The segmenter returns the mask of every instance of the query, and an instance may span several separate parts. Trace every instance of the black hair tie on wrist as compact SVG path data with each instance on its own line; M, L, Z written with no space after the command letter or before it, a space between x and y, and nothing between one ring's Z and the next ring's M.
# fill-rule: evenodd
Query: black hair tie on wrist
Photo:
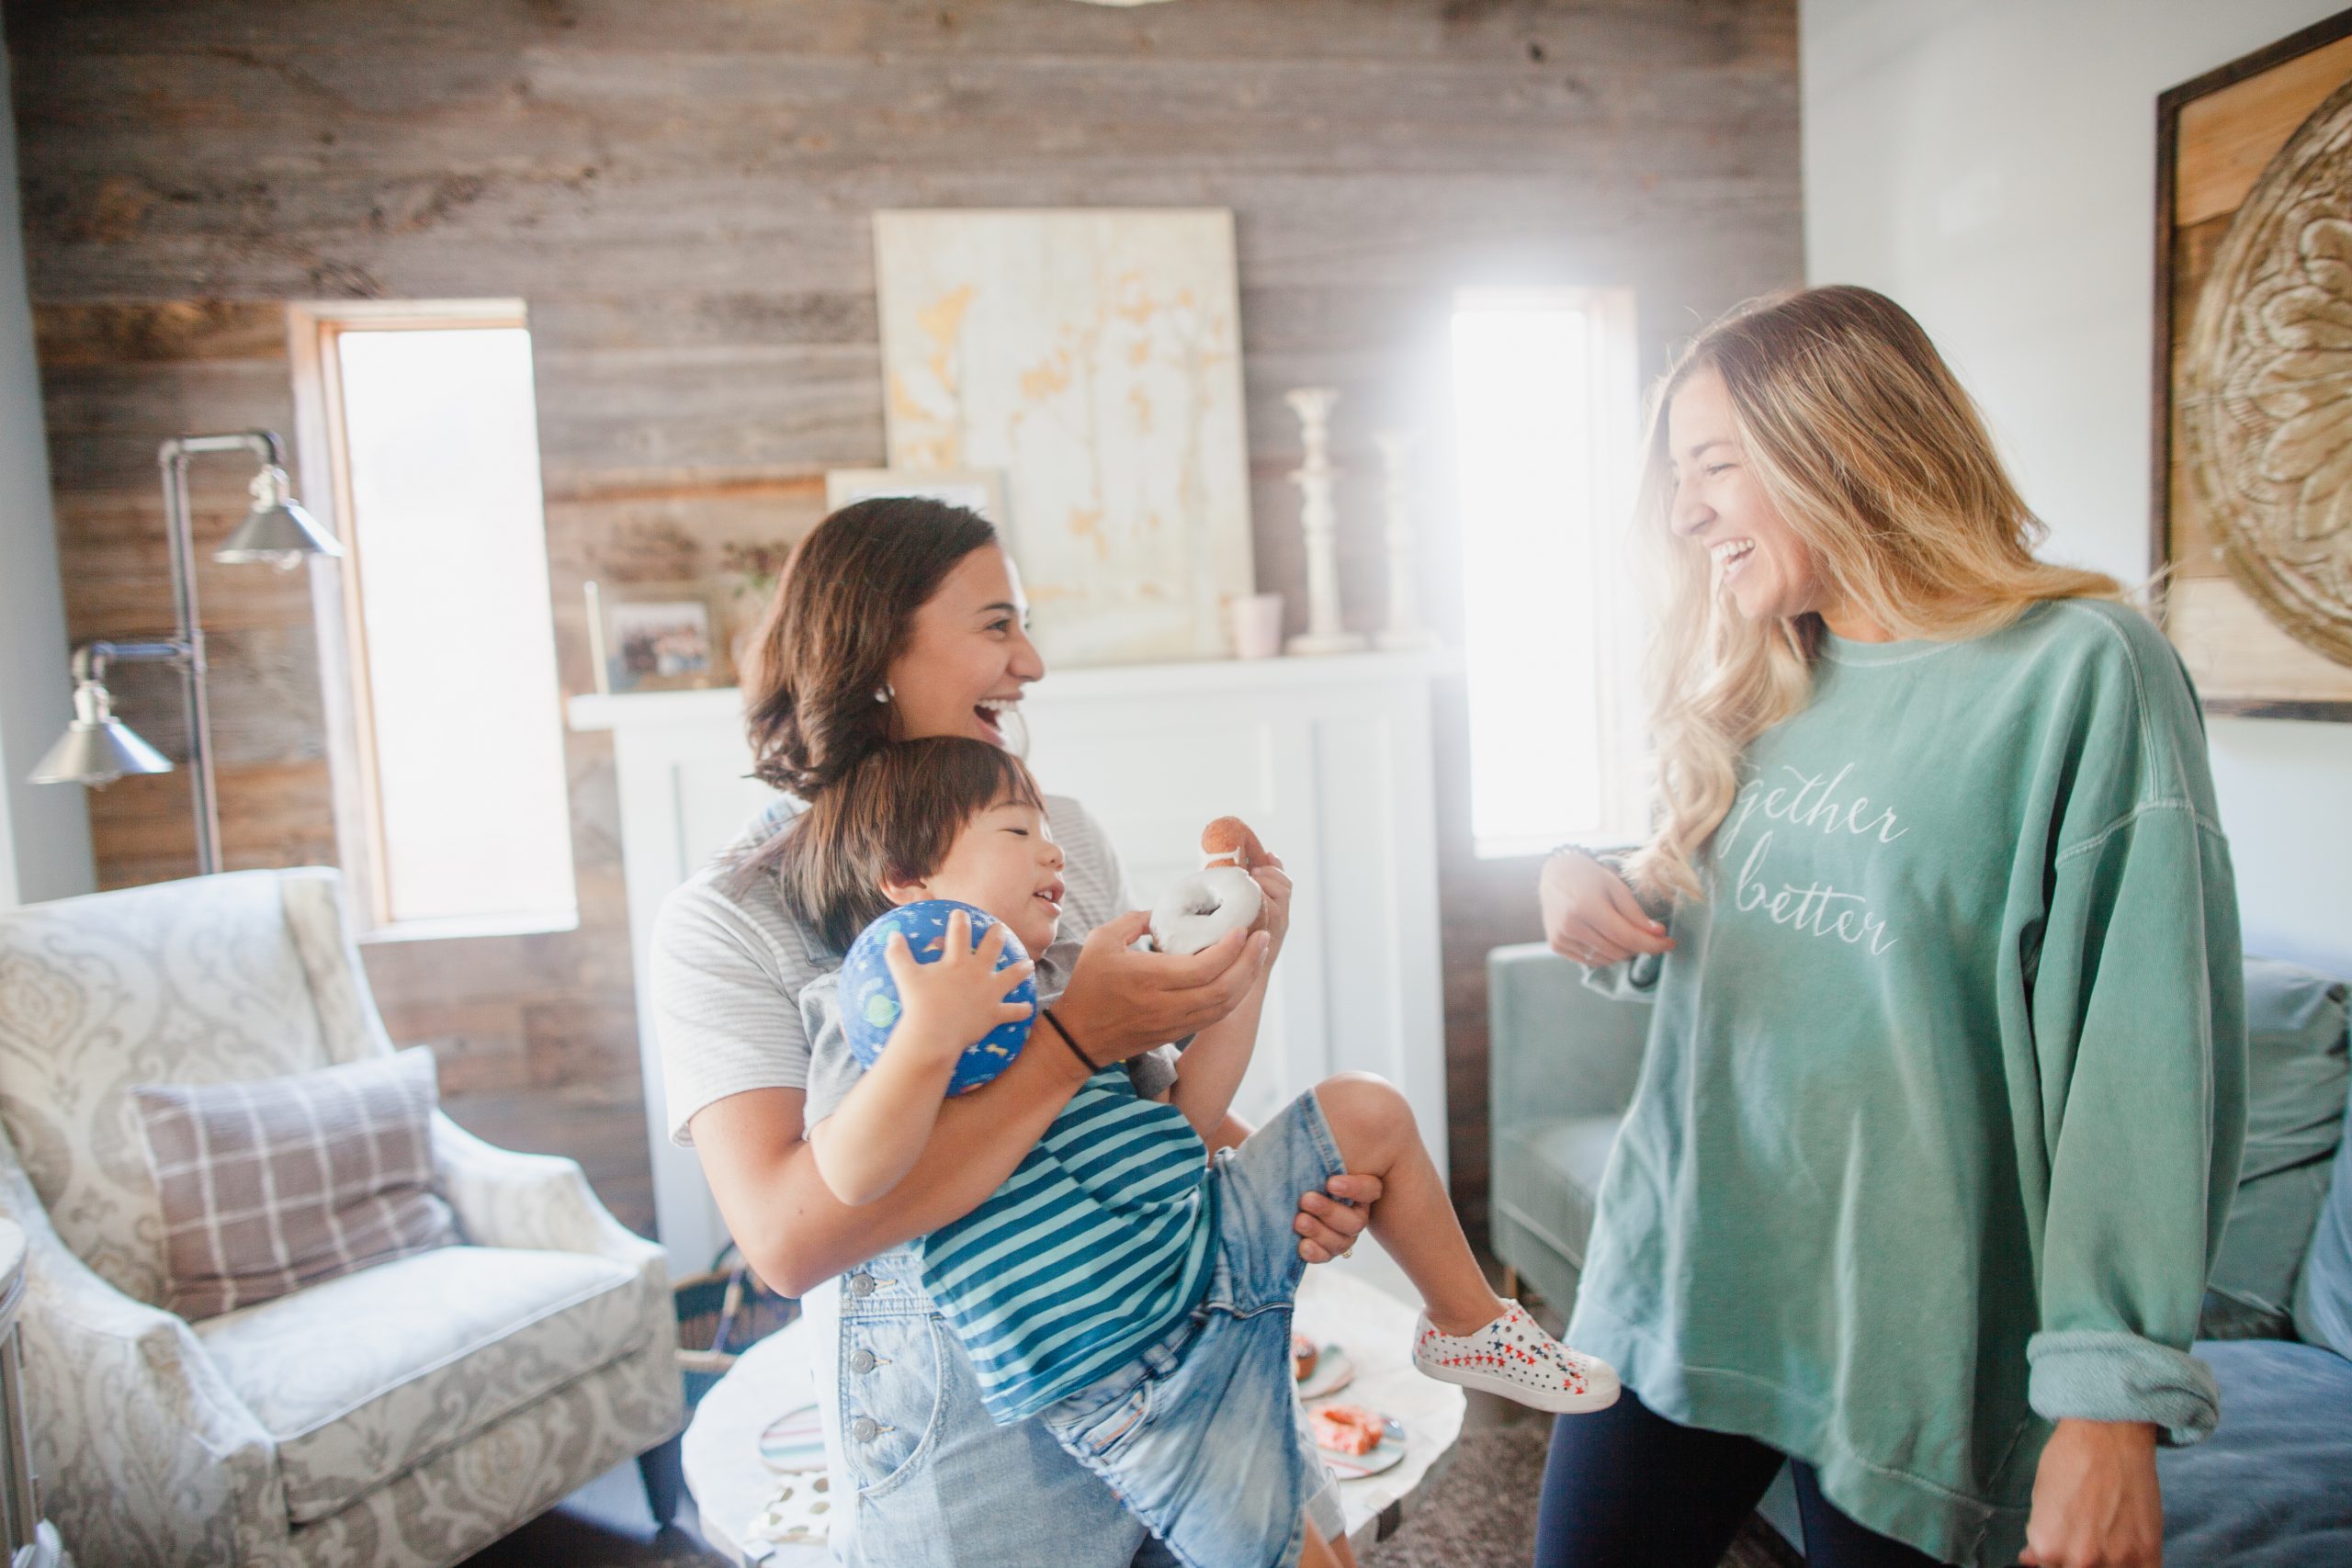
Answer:
M1072 1053L1089 1070L1090 1074L1102 1072L1102 1068L1095 1063L1080 1046L1051 1010L1041 1010L1044 1018Z

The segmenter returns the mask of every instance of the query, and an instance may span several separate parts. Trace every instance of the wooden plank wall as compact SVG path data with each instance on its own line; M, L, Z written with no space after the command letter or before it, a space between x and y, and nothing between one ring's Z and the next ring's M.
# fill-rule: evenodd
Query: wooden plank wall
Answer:
M1351 621L1369 626L1381 600L1371 432L1401 422L1439 436L1450 291L1473 283L1630 283L1638 290L1645 366L1717 310L1801 276L1795 18L1793 0L1185 0L1128 11L1050 0L164 0L12 4L6 14L70 622L76 638L168 621L153 449L173 432L292 423L280 310L288 299L521 296L533 326L560 675L569 692L588 684L579 582L711 572L721 542L796 537L820 513L822 470L884 457L868 215L883 206L1219 205L1237 212L1260 578L1303 614L1288 387L1335 384ZM578 1156L628 1224L650 1223L609 746L586 736L570 743L582 924L563 935L371 945L366 962L396 1038L436 1044L451 1112L497 1142ZM334 860L310 618L299 581L205 564L200 587L213 640L225 841L235 866ZM1441 693L1449 1078L1457 1189L1475 1219L1486 1192L1484 950L1534 935L1531 862L1477 863L1470 855L1460 693ZM104 881L114 886L187 873L184 797L172 778L122 783L93 801ZM1441 625L1455 617L1451 527L1432 506L1426 602ZM122 706L135 727L173 743L169 690L126 679ZM233 521L234 477L205 473L198 502L207 540Z

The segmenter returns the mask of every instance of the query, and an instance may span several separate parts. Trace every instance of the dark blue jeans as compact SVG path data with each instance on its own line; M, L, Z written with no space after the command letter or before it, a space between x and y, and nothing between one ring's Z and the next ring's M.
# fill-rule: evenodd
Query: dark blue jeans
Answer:
M1536 1533L1534 1568L1716 1568L1742 1522L1754 1509L1784 1461L1792 1463L1804 1528L1806 1562L1815 1568L1933 1568L1934 1560L1905 1544L1870 1531L1830 1506L1822 1495L1815 1468L1747 1437L1679 1426L1646 1408L1630 1388L1606 1411L1558 1417L1550 1447Z

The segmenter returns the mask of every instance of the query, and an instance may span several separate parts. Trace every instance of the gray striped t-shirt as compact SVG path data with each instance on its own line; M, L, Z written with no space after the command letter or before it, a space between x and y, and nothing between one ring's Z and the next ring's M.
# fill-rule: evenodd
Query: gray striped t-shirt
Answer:
M650 993L664 1074L670 1138L688 1146L694 1114L718 1100L756 1089L807 1089L811 1052L800 1014L799 993L816 976L837 969L842 956L788 911L773 874L739 888L732 866L740 858L784 829L801 806L780 796L709 863L668 896L659 912L651 942ZM1064 852L1066 893L1057 942L1040 959L1037 986L1046 1003L1058 996L1085 935L1136 905L1114 852L1098 824L1074 798L1047 795L1047 823ZM1154 1096L1173 1083L1175 1051L1162 1046L1130 1065L1138 1093Z

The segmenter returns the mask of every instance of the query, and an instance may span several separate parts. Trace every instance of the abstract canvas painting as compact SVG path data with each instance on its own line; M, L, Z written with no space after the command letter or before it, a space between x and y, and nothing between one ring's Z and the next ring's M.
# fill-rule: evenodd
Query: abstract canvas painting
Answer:
M883 211L875 219L890 468L922 471L1001 470L1006 477L1007 533L1033 609L1035 637L1048 657L1080 665L1210 657L1227 652L1224 604L1254 588L1233 226L1227 210Z

